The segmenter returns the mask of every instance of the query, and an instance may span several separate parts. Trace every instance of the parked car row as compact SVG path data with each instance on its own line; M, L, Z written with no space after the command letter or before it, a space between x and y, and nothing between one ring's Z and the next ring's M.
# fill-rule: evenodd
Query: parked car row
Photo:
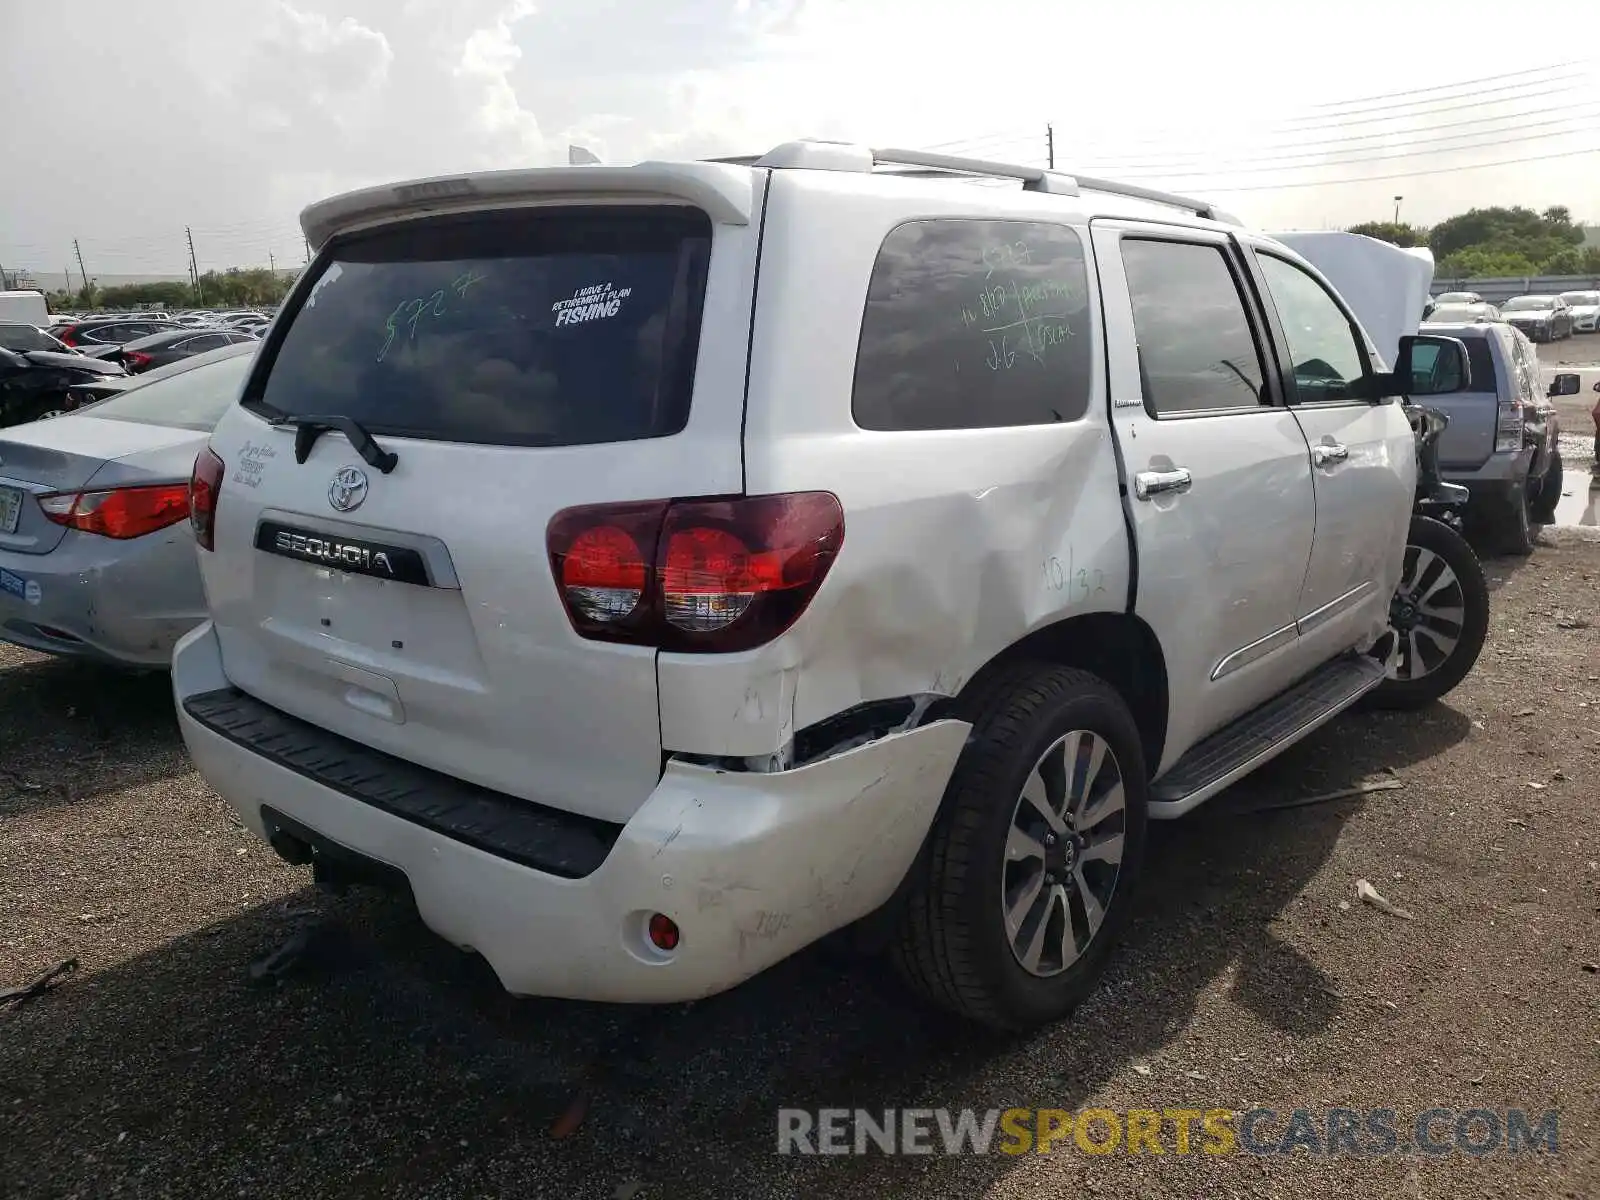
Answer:
M1421 383L1442 402L1476 375L1465 339L1414 330L1432 264L1352 234L1269 237L1184 197L1020 167L823 143L791 143L758 161L510 171L351 193L302 214L314 259L260 347L233 346L154 371L91 408L0 436L0 634L42 649L155 666L168 646L178 719L196 769L276 852L330 882L403 877L427 925L484 956L511 992L636 1003L693 1000L728 989L826 935L888 951L914 989L975 1022L1018 1029L1062 1017L1093 988L1127 919L1149 820L1180 817L1358 702L1414 708L1449 692L1473 666L1488 626L1488 594L1478 561L1451 527L1418 513L1441 494L1428 453L1438 428L1403 399ZM1375 301L1370 314L1314 265L1347 249ZM998 176L1010 189L953 186L973 174Z
M1526 334L1535 342L1559 341L1579 333L1593 333L1600 327L1600 291L1576 291L1550 295L1528 295L1512 298L1497 306L1487 302L1476 291L1445 292L1432 299L1424 314L1425 320L1433 324L1459 324L1504 321Z
M17 321L0 325L0 351L9 352L0 363L0 428L69 412L94 395L93 382L121 375L134 375L229 345L258 342L260 325L242 320L226 323L212 318L197 322L160 314L138 313L59 319L47 329ZM220 315L248 316L265 323L265 317L253 313Z

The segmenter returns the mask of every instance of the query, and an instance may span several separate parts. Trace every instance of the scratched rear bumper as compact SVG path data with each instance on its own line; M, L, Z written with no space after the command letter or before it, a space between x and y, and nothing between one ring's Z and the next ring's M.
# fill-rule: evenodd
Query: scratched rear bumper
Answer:
M664 1003L694 999L726 990L884 903L894 892L920 847L970 727L961 721L939 721L793 770L763 774L727 772L671 761L653 794L627 824L601 867L580 879L562 878L513 863L323 786L218 734L184 712L184 698L227 686L209 622L181 641L174 658L174 683L182 732L198 770L258 835L263 834L261 807L268 806L331 841L404 873L425 924L449 941L481 953L512 993L616 1002ZM652 949L644 931L653 912L666 913L681 927L681 943L670 956Z

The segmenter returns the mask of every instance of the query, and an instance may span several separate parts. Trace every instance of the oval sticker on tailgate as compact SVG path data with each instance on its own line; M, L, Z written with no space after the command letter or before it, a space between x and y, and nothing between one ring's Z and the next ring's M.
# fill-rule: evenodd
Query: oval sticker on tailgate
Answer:
M350 573L422 586L432 586L425 560L417 550L358 538L341 537L297 528L277 522L264 521L259 525L255 541L256 549L317 565L338 569Z

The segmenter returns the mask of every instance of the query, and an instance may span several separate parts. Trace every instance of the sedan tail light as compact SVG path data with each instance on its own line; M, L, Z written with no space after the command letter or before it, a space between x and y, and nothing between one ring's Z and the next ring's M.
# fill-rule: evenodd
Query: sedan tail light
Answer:
M39 497L40 507L51 521L67 527L120 540L136 538L180 522L188 515L188 487L183 484L129 487L76 493L61 493Z
M587 639L651 645L684 652L726 652L752 648L778 637L798 619L815 595L839 551L844 535L843 511L836 497L823 491L705 501L666 501L586 506L560 511L550 522L546 536L553 572L574 630Z
M224 461L207 446L197 455L187 493L187 507L197 544L202 550L214 551L215 514L226 469Z
M141 371L147 368L153 361L153 357L148 353L124 350L119 354L124 364L132 371Z
M68 328L55 335L60 342L69 347L77 347L76 330L72 328Z

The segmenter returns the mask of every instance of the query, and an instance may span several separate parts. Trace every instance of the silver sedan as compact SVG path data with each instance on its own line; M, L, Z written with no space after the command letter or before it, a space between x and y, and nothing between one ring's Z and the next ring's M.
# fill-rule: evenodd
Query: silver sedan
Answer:
M249 342L198 355L139 377L115 396L80 411L0 431L0 639L40 651L86 658L126 667L166 669L176 640L205 618L205 604L188 516L188 483L194 460L228 405L236 400L256 346Z

